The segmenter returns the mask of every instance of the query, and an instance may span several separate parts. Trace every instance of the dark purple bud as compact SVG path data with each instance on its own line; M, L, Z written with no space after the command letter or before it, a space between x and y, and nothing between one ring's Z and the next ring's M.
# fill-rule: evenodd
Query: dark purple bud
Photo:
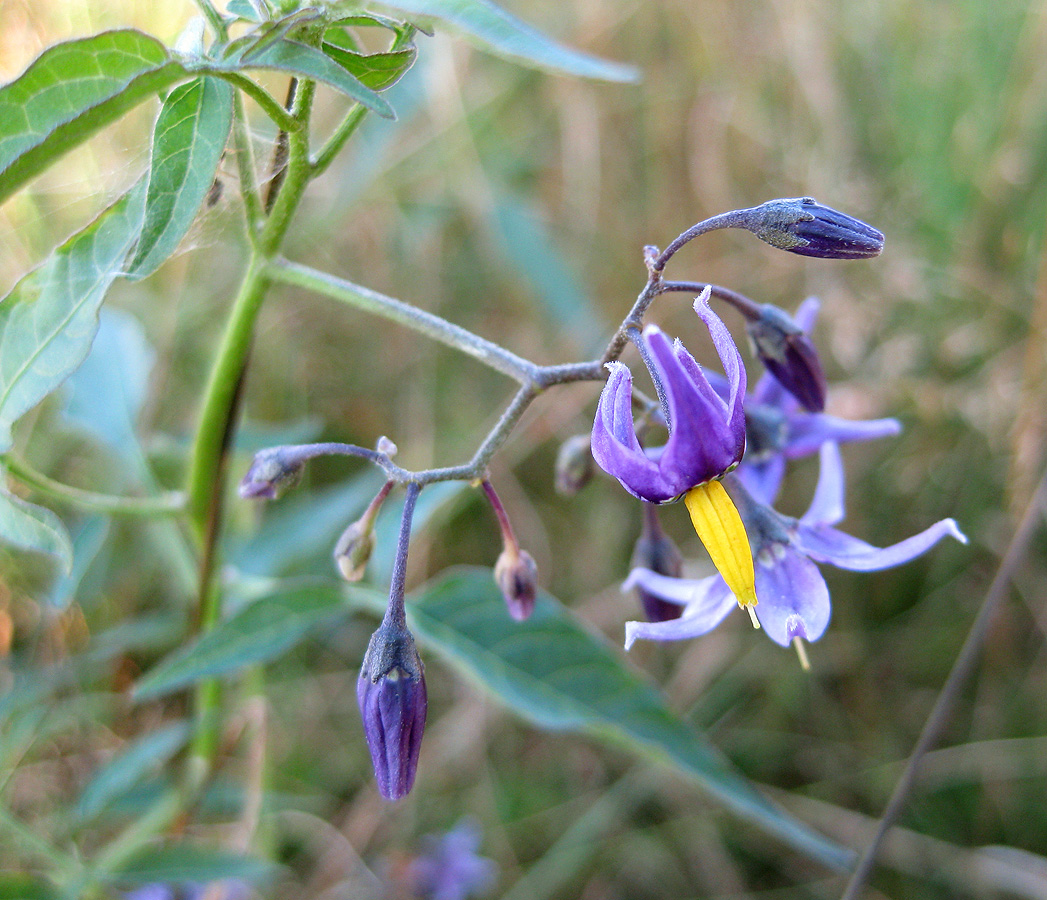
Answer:
M495 565L494 576L506 602L510 614L516 621L524 621L531 615L536 601L537 585L537 566L533 558L529 553L508 545L500 555Z
M804 198L772 200L750 210L751 216L746 227L756 236L775 247L804 256L835 259L862 259L880 255L884 245L884 237L881 232L859 220L819 203L809 196Z
M757 354L777 381L798 400L805 409L811 412L823 412L825 405L827 384L817 351L809 337L785 311L772 305L765 305L760 308L760 317L747 323L747 330Z
M590 436L586 435L576 435L564 441L559 448L555 465L555 487L558 493L569 497L575 495L591 480L594 470L594 462L591 451Z
M415 647L414 639L404 627L384 622L371 637L357 684L358 701L379 791L385 799L394 800L404 797L410 790L414 782L427 712L427 696L423 665Z
M680 578L682 574L682 557L677 547L663 531L658 520L657 506L645 502L643 528L634 548L630 568L644 568L669 577ZM667 602L638 586L637 594L649 622L660 622L679 618L683 611L683 606Z
M276 499L294 486L300 481L306 460L297 447L279 446L260 450L255 456L248 471L239 485L239 494L242 499Z

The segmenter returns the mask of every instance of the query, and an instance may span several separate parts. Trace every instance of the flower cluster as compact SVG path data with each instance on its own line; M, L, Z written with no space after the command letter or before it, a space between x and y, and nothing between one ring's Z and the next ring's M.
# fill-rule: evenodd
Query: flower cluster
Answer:
M724 375L704 372L678 339L674 344L654 325L630 334L653 380L668 438L663 446L643 447L633 419L632 375L626 366L614 361L599 401L592 433L592 454L597 463L647 506L626 589L636 588L648 620L626 623L627 650L637 639L672 640L695 637L711 630L738 604L777 644L796 644L802 664L808 665L803 642L819 640L828 625L831 609L829 592L816 564L825 563L852 570L869 571L898 565L922 554L946 535L967 542L954 521L948 518L889 548L876 548L835 528L844 515L844 473L838 443L896 434L900 427L894 419L852 422L825 414L826 381L810 332L819 307L816 300L804 301L794 318L774 306L761 306L727 292L747 318L753 348L768 370L748 396L745 369L731 335L708 305L712 290L707 286L694 305L724 366ZM739 214L741 224L771 244L804 255L846 259L874 256L882 246L882 234L865 224L807 199L778 201ZM682 498L719 574L698 580L682 578L678 551L658 528L655 507ZM819 453L821 475L809 510L797 520L772 508L789 459Z

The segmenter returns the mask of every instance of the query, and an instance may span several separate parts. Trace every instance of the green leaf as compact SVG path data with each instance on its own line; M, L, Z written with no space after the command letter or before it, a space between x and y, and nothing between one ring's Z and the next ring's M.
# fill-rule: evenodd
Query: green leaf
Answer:
M44 51L20 77L0 89L0 202L59 157L148 97L184 76L184 68L172 60L164 46L154 38L134 30L118 30L59 44Z
M675 766L730 810L812 858L839 869L849 865L852 853L818 834L767 800L692 726L672 715L659 691L624 665L619 655L599 636L592 634L552 597L542 594L531 617L521 624L511 620L489 570L457 569L416 594L407 604L409 625L419 641L437 650L447 661L521 715L545 729L588 732Z
M281 70L328 84L385 118L395 119L395 114L391 106L379 95L365 85L318 49L290 40L280 40L266 47L259 52L248 52L240 62L238 68L261 68Z
M72 543L67 531L60 519L50 510L33 505L9 493L0 485L0 539L19 548L44 553L57 558L66 574L72 570Z
M395 84L415 61L417 50L413 46L394 51L364 54L325 41L323 45L323 52L367 87L376 90L382 90Z
M381 5L406 13L442 22L451 28L475 39L491 51L527 65L559 73L614 82L633 82L638 80L640 72L634 67L607 61L560 44L486 0L382 0Z
M288 650L318 626L350 613L345 591L340 584L313 583L283 586L275 593L254 601L191 644L171 654L145 675L135 688L135 700L144 700L164 695L206 678L230 674L248 665L270 661Z
M265 22L265 17L263 12L258 3L253 0L230 0L225 9L229 15L236 16L246 21L257 23Z
M183 884L190 882L204 882L223 879L258 880L272 874L275 866L264 861L227 851L188 844L174 844L165 846L150 848L137 854L110 875L110 879L117 882Z
M227 83L211 77L201 77L177 87L169 94L162 107L155 126L144 223L134 258L128 268L128 277L141 278L151 273L172 254L188 230L213 183L216 170L225 147L232 120L233 90Z
M144 192L139 184L93 222L56 249L43 266L22 278L0 303L0 453L11 447L11 428L14 422L62 383L85 359L98 326L98 309L107 290L119 273L141 226Z
M72 556L72 564L69 572L56 579L43 598L52 610L66 610L73 601L88 570L99 554L108 534L110 518L100 515L93 515L84 519L74 533L71 546Z
M76 808L77 815L82 819L92 818L104 809L114 800L134 787L145 775L159 767L184 745L189 735L187 723L179 722L153 732L134 742L99 770L83 790Z

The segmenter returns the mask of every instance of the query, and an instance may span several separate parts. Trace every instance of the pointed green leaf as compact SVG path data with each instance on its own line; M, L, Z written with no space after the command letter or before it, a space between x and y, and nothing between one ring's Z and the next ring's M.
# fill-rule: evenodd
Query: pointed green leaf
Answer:
M81 793L76 810L78 816L83 820L94 817L113 801L132 788L146 775L159 767L184 745L189 735L187 723L179 722L157 730L132 743L97 772Z
M839 869L849 864L851 852L816 833L767 800L695 729L672 714L659 690L627 668L614 650L600 637L589 632L557 600L542 594L530 619L519 624L510 618L489 570L457 569L420 591L407 605L409 626L420 642L437 650L446 660L526 718L547 729L589 732L670 764L698 783L730 810L812 858Z
M184 69L170 57L166 48L154 38L134 30L118 30L59 44L44 51L19 77L0 89L0 202L59 157L151 95L184 76Z
M261 68L285 71L328 84L384 118L395 119L395 113L387 101L317 49L291 40L280 40L258 52L248 52L237 68Z
M49 883L31 876L14 874L0 874L0 900L58 900L62 896L56 888Z
M0 485L0 540L20 548L44 553L57 558L66 574L72 570L72 543L67 531L60 519L50 510L36 506L10 494Z
M272 874L276 867L270 863L224 850L187 844L172 844L165 846L149 848L140 852L111 874L111 880L116 882L151 883L161 883L171 885L208 882L222 879L257 880Z
M210 189L227 140L232 120L233 90L229 84L211 77L201 77L177 87L168 95L159 114L154 131L144 224L134 258L128 268L129 277L136 279L150 274L173 253L188 230Z
M412 46L394 51L367 54L354 51L332 43L324 42L322 51L340 66L366 86L374 90L382 90L395 84L415 61L417 50Z
M135 688L134 696L138 701L160 696L207 678L230 674L250 664L262 663L274 659L302 640L313 628L350 613L351 609L340 585L315 583L282 587L277 593L254 601L191 644L173 653L148 672Z
M640 72L634 67L607 61L560 44L486 0L382 0L381 6L444 23L453 29L475 39L489 50L527 65L559 73L614 82L633 82L638 80Z
M98 309L107 290L120 271L141 227L144 192L139 184L93 222L56 249L43 266L22 278L0 303L0 453L10 448L12 424L66 379L86 357L98 326Z

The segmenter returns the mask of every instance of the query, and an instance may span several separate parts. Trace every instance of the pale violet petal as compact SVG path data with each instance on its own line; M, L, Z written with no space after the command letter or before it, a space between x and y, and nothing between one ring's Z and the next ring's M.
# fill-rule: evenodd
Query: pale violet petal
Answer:
M703 602L689 605L681 618L660 622L647 622L631 621L626 623L625 649L629 650L637 639L665 641L693 638L704 634L716 627L737 604L733 596L719 576L715 576L707 580L714 582L704 594Z
M758 602L755 608L756 615L768 637L783 646L788 646L795 636L813 642L822 636L829 622L831 611L830 595L823 578L814 563L800 554L780 544L775 544L773 554L770 547L754 561Z
M838 445L830 440L821 446L820 453L820 468L818 482L809 508L800 521L806 524L834 525L844 518L844 469Z
M878 548L829 526L800 523L797 530L795 544L798 549L816 561L829 563L841 568L857 571L873 571L892 567L907 562L924 553L945 536L951 536L962 543L967 543L967 538L959 529L954 520L950 518L939 521L919 534L885 548Z

